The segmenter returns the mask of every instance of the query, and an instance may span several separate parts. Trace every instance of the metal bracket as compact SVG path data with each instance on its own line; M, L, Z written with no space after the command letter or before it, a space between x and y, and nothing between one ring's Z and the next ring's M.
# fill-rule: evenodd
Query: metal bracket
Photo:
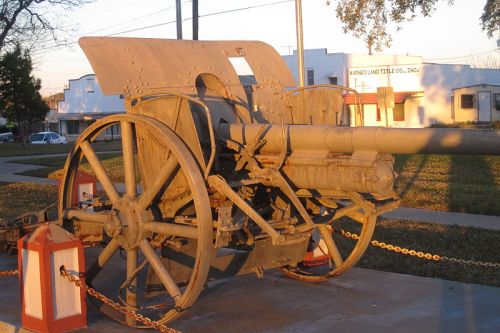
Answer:
M242 221L235 221L232 217L232 205L228 206L222 206L217 208L218 215L218 219L215 223L216 231L216 238L214 247L216 248L228 246L231 239L232 232L238 230L242 228Z
M302 204L294 191L286 180L279 171L271 168L266 168L264 169L259 169L258 172L250 173L250 177L260 178L264 184L277 187L287 196L298 211L301 216L305 222L307 227L300 228L299 230L303 232L306 231L311 230L315 228L315 224Z

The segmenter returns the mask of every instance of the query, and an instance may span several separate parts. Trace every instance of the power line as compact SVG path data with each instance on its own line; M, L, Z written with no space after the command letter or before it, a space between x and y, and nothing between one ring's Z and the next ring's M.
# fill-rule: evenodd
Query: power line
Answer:
M284 3L293 2L296 0L283 0L281 1L276 1L274 2L257 5L232 9L218 12L211 13L203 15L200 15L200 17L206 17L235 12L258 8L271 6Z
M454 60L465 59L469 58L486 54L496 51L496 49L490 49L492 50L485 51L478 53L465 56L454 57L442 58L427 58L423 60L426 61L434 61L439 60L437 61L448 60Z
M213 16L231 13L241 11L248 10L276 5L296 1L294 0L283 0L277 1L256 5L231 9L222 11L199 15L200 18ZM132 32L140 31L176 23L176 19L171 21L165 22L147 26L127 30L113 33L104 36L108 37L119 35ZM35 50L35 52L49 49L58 48L62 46L68 46L77 43L77 40L74 41L56 45L43 47ZM192 17L183 19L183 23L187 21L192 20ZM188 1L182 4L184 4L192 1ZM175 7L171 6L170 9Z
M175 6L171 6L164 9L158 10L139 17L133 18L129 20L125 21L109 26L92 31L82 33L82 35L89 35L105 30L120 26L129 23L146 19L146 18L156 16L160 14L161 12L165 12L175 8ZM79 40L75 40L57 44L50 44L47 46L39 48L33 50L33 53L49 49L62 47L71 45L76 44ZM183 2L182 1L182 5L188 4L193 0L188 0ZM110 36L114 35L114 34L110 34L105 36ZM115 34L125 33L126 32L120 32Z
M150 13L143 16L131 19L117 24L100 29L90 32L85 33L82 35L88 35L104 30L116 27L125 24L132 22L139 21L147 18L150 17L156 16L163 12L165 12L171 10L175 8L175 6L171 6L164 9L154 11ZM189 1L185 1L180 5L184 5L189 3L193 1L191 0L187 0Z
M217 12L210 13L202 15L199 15L199 18L207 17L230 13L247 10L258 8L266 7L296 1L294 0L280 0L282 1L277 1L269 3L245 7L236 8ZM176 23L175 19L174 21L171 21L157 24L144 27L137 28L124 31L106 35L107 37L132 32L138 31L171 24ZM192 18L184 18L183 22L187 21L192 20Z
M163 12L167 11L173 7L171 7L157 11L152 12L144 16L138 17L125 21L109 26L92 31L83 33L83 35L90 35L101 31L106 30L120 26L126 24L133 22L142 20L146 18L156 16Z
M166 22L152 25L144 27L133 29L128 30L114 33L110 34L107 34L106 37L108 37L122 34L126 33L133 32L141 30L144 30L156 27L172 24L177 22L174 20L172 21ZM183 20L186 21L187 19Z

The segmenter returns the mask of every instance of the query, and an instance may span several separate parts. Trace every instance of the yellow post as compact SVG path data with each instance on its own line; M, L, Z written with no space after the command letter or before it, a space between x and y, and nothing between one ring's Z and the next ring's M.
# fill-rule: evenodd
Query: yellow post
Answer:
M299 87L305 86L304 55L303 34L302 15L302 11L301 0L295 0L296 8L296 23L297 45L298 69L299 83Z

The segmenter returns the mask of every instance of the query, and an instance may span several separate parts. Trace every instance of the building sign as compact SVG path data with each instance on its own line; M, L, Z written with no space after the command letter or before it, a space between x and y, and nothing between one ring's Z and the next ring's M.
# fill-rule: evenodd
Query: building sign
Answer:
M422 91L423 89L421 82L422 70L421 64L410 64L406 65L373 66L369 67L352 67L348 69L348 86L355 89L361 93L377 93L377 87L382 87L393 86L395 92L410 91Z

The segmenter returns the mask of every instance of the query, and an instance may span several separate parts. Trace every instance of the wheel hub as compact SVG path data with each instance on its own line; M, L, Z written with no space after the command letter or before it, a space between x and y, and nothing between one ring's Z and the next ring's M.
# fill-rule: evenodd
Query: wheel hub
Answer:
M137 248L139 246L139 242L146 237L146 234L143 227L146 222L152 221L152 216L149 211L145 211L139 208L138 200L135 198L130 198L124 195L114 209L113 207L112 218L105 226L105 231L109 236L114 238L119 242L120 246L126 250Z

